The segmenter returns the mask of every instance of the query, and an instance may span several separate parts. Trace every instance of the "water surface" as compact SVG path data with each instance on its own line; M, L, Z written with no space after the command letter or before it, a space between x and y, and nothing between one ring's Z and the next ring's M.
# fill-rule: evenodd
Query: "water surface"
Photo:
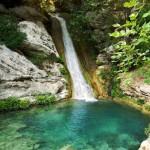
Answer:
M144 129L150 121L150 117L146 116L135 110L131 108L110 102L98 102L90 103L79 101L73 101L69 102L65 102L48 107L36 108L30 110L19 112L13 112L4 114L0 114L0 150L59 150L63 147L68 146L72 147L73 150L137 150L139 146L141 141L146 138L144 134Z

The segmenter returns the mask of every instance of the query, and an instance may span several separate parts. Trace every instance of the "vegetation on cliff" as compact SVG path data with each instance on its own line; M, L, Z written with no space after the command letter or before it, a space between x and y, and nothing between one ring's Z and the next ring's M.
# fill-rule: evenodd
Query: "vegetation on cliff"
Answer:
M0 37L0 44L4 44L8 47L13 49L18 47L22 44L26 37L26 35L18 30L18 27L17 18L13 17L15 16L7 15L0 15L0 35L3 35L1 36Z

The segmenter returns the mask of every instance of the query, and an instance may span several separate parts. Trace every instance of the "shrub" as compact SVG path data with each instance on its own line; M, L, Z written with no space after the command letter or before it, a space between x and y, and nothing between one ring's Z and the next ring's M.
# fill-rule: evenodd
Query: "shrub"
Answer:
M145 62L149 60L150 54L150 49L149 51L150 43L150 11L146 8L149 7L150 9L150 7L149 3L141 3L140 0L130 0L129 2L125 2L124 5L125 9L130 10L132 9L131 13L128 17L128 18L123 25L119 24L115 24L112 26L116 29L115 30L112 34L109 35L115 38L117 42L114 46L115 51L114 52L111 58L112 58L112 62L116 67L117 65L117 72L124 72L129 71L138 67L144 63Z
M6 15L0 15L0 36L1 34L0 39L0 44L4 44L8 47L13 49L18 47L22 44L26 37L26 35L18 30L17 20L14 16Z
M15 97L10 97L4 100L0 100L0 111L15 110L22 109L26 109L30 107L30 103L29 100L20 100L19 98Z
M19 104L19 108L22 109L26 109L30 107L30 103L29 100L25 99L24 100L20 100Z
M67 75L68 73L66 69L67 68L62 67L61 66L60 71L62 75Z
M150 132L150 123L146 129L145 127L145 133L149 138Z
M138 99L137 102L138 105L144 105L145 103L146 102L142 99Z
M46 95L38 95L36 98L37 104L41 105L45 105L53 103L56 99L57 98L53 95L50 94Z
M150 111L150 105L145 105L144 108L148 111Z

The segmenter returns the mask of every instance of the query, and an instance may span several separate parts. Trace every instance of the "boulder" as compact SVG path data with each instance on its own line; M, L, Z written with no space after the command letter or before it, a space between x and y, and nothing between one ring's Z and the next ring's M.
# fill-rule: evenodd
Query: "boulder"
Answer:
M148 138L148 139L142 142L140 147L139 150L150 150L150 138Z
M49 66L50 70L48 71L53 73L49 77L45 70L41 70L33 64L27 59L26 60L25 56L21 55L16 52L12 51L2 44L0 47L0 82L0 99L6 99L9 97L13 96L23 98L23 97L27 97L32 101L33 101L33 97L40 94L45 94L50 93L55 95L57 100L63 99L67 97L68 95L67 85L67 81L60 75L59 70L60 65L57 64Z
M134 77L135 74L137 74L135 70L134 72L125 73L121 73L119 76L121 80L120 79L121 83L120 81L120 87L124 94L137 98L139 98L143 99L147 101L150 101L150 84L148 84L144 82L144 78L137 75L137 77Z
M19 26L20 31L26 34L27 36L22 47L24 50L25 51L29 50L28 51L32 50L46 53L46 54L51 56L54 57L59 57L59 56L53 41L51 37L46 30L42 22L38 21L39 22L35 23L31 21L23 21L18 24Z
M4 45L0 45L0 77L0 81L9 81L16 80L29 79L38 78L42 78L47 76L47 73L44 71L39 69L34 65L27 59L26 60L25 56L21 55L16 52L12 51L5 46Z
M30 97L35 96L41 94L52 94L56 96L57 100L63 99L67 97L68 93L67 89L66 88L66 81L58 77L50 77L52 78L36 79L20 81L12 81L2 82L0 85L0 99L6 99L9 97L15 96L16 97L29 97L30 100Z
M41 21L47 20L47 18L34 8L33 7L25 6L17 6L19 7L10 8L9 11L14 14L15 14L16 17L26 20L31 21L38 21L36 20Z

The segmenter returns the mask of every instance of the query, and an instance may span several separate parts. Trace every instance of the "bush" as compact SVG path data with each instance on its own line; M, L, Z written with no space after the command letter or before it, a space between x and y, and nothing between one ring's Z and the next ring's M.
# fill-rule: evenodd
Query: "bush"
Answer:
M20 100L19 98L15 97L10 97L4 100L0 100L0 111L14 110L25 109L29 108L30 107L30 103L29 100Z
M124 5L125 9L130 10L132 9L131 13L128 17L128 18L123 25L117 23L112 26L116 29L115 30L112 34L109 35L115 38L117 42L114 46L115 51L114 52L111 58L112 58L112 62L116 67L117 65L117 72L125 72L137 68L149 60L150 54L150 49L149 51L150 43L150 12L148 8L146 7L150 7L149 3L141 3L140 0L130 0L129 2L125 2Z
M45 105L53 103L56 99L54 95L49 94L47 95L38 95L36 98L37 104L41 105Z
M17 20L14 16L6 15L0 15L0 36L1 34L0 39L0 44L4 44L8 47L13 49L18 47L22 44L26 37L26 35L18 30Z
M150 132L150 123L146 129L145 127L145 133L149 138Z
M19 104L19 108L22 109L26 109L30 107L30 103L29 100L23 99L25 100L20 100Z
M144 105L145 103L146 102L142 99L138 99L137 102L138 105Z
M145 105L144 108L148 111L150 111L150 105Z

